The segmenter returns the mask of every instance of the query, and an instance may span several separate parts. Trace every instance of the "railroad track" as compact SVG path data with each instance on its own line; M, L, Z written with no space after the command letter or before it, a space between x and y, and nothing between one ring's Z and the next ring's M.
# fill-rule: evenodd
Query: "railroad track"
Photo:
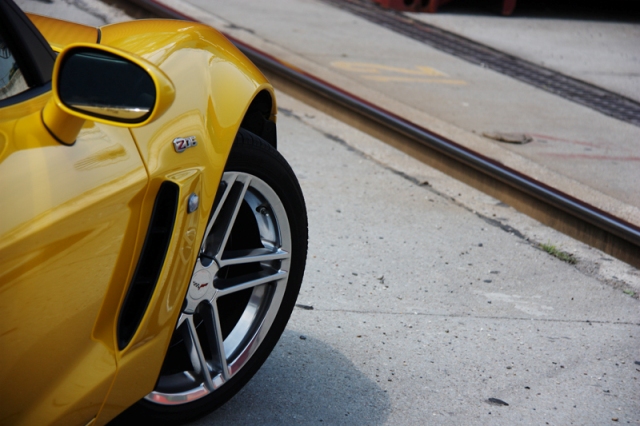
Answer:
M278 89L336 118L397 148L427 164L475 188L480 190L555 229L607 253L640 269L640 228L480 154L411 122L314 76L293 68L273 57L241 41L226 35L236 46L258 66ZM153 0L128 0L160 17L187 20L197 20Z

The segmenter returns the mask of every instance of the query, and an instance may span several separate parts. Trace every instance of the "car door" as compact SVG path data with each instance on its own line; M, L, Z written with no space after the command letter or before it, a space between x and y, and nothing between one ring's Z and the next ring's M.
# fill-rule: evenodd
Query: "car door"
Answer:
M148 177L129 130L87 121L74 144L69 146L60 143L43 125L42 111L51 94L50 83L34 83L23 77L34 73L24 67L34 63L14 58L17 34L10 32L5 11L4 22L0 22L0 202L0 384L0 424L86 424L98 413L116 372L114 318L108 317L115 312L130 273L139 224L140 205L146 189Z

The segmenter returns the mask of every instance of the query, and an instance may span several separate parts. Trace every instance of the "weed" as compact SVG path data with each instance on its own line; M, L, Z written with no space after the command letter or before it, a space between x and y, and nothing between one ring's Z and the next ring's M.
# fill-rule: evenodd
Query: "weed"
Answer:
M555 257L572 265L577 263L577 259L572 254L565 252L561 250L555 246L549 243L545 244L540 244L539 247L546 252Z

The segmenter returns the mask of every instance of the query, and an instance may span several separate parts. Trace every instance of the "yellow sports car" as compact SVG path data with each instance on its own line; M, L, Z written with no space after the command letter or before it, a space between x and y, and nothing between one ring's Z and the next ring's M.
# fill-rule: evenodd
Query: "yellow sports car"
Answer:
M303 276L307 247L307 220L303 196L292 170L276 149L276 107L273 89L263 75L227 39L210 27L189 22L156 20L136 21L95 28L24 13L10 0L0 0L0 379L0 425L102 425L121 414L143 417L147 424L185 421L213 410L237 392L265 361L284 329L293 308Z

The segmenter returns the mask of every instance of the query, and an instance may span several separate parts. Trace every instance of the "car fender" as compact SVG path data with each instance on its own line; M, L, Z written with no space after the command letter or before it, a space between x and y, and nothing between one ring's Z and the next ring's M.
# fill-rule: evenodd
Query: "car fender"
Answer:
M153 390L186 292L217 189L236 134L251 103L258 94L266 91L274 99L272 87L256 67L219 32L204 25L178 21L148 20L109 25L101 28L101 43L136 54L159 67L174 84L176 95L174 102L164 114L172 119L160 119L146 126L130 129L149 175L149 186L142 205L141 222L135 253L141 252L157 193L163 182L170 181L179 186L179 202L174 230L163 268L145 313L132 339L122 350L118 350L116 342L117 373L109 395L98 418L98 424L102 424ZM125 297L121 287L116 286L106 297L96 328L96 337L105 338L117 329L116 319ZM200 207L193 214L187 211L187 200L192 193L200 198ZM193 141L188 149L179 152L174 143L178 138ZM130 283L135 269L134 263L125 282ZM270 119L275 120L275 103L272 104Z

